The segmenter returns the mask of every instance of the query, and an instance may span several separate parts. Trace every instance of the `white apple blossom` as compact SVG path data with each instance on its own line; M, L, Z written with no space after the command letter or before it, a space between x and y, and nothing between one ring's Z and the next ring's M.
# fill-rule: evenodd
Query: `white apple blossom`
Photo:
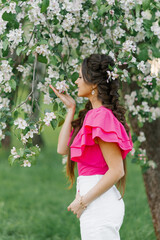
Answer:
M144 132L140 131L140 135L138 136L138 140L139 142L143 142L146 141L146 136L145 138Z
M88 13L88 10L84 12L82 16L82 20L85 22L91 22L92 20L92 15L91 17Z
M7 98L3 97L3 99L0 95L0 109L4 107L4 108L8 108L9 106L10 100Z
M8 41L11 42L11 47L10 45L11 49L17 48L16 47L20 42L22 42L22 35L24 31L20 29L13 29L15 30L10 30L8 34L7 33Z
M151 27L151 31L156 35L157 35L160 40L160 29L159 22L157 21L153 23Z
M145 19L150 20L152 17L150 10L145 10L147 11L142 11L141 14L144 20Z
M45 123L45 125L49 126L51 121L54 119L56 119L56 114L55 116L54 112L47 112L46 111L45 116L43 120Z
M134 146L130 152L131 155L134 156L135 150Z
M114 5L115 4L115 0L107 0L107 3L110 5Z
M69 156L65 155L62 157L62 163L63 165L67 163L67 159L68 157Z
M0 140L4 139L5 137L5 136L0 128Z
M157 11L155 14L156 18L159 19L160 17L160 11Z
M123 52L127 51L128 52L132 51L134 53L136 50L136 45L133 41L129 40L127 40L123 43L122 47L123 46L122 50Z
M155 169L157 165L156 164L154 161L150 160L149 159L148 164L152 169Z
M45 94L44 95L44 104L48 104L52 103L53 97L52 99L49 95L49 93Z
M52 70L51 66L48 67L48 72L49 78L54 78L59 79L59 77L60 77L58 72L57 71L53 71L53 68Z
M61 93L65 91L66 93L69 87L66 83L66 81L64 80L60 82L57 82L56 85L56 89Z
M31 167L31 163L27 160L25 160L24 159L23 164L22 166L27 167Z
M17 154L16 149L14 146L11 150L11 153L15 159L20 158L20 155Z
M2 17L4 10L1 10L0 13L0 35L4 33L6 29L6 26L8 22L3 20Z
M11 2L8 7L5 8L7 9L5 9L7 13L11 12L12 14L16 14L16 9L15 11L16 3L15 2Z
M135 31L138 32L143 30L142 26L143 22L143 19L141 18L136 18L136 24L134 28Z
M144 101L142 101L142 107L145 113L146 112L150 112L150 109L148 105L148 102Z
M145 65L144 61L141 61L137 66L137 67L141 72L145 73L146 69L146 65Z
M19 117L20 118L18 118L14 121L14 125L19 125L16 127L20 129L24 129L28 126L27 122L23 119Z
M43 56L47 56L51 53L50 52L47 45L43 44L41 45L36 47L36 52L41 55Z

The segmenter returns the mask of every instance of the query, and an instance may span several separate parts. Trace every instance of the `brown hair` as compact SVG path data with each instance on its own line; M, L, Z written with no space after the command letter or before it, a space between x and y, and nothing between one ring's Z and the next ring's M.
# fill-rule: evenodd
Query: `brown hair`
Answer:
M119 96L118 92L119 88L119 80L116 78L115 80L111 79L111 81L107 82L108 76L109 78L107 71L111 69L114 65L114 61L110 56L103 54L92 54L83 60L82 65L82 74L84 81L88 84L97 84L98 94L97 96L99 100L101 100L103 106L109 109L111 109L116 118L122 123L129 136L130 129L126 123L125 116L126 109L120 105L119 100ZM74 129L74 131L70 141L69 146L71 145L74 139L78 132L81 128L86 114L92 107L90 100L86 104L84 109L80 111L77 119L73 120L71 124ZM75 162L70 160L70 148L69 150L67 163L66 170L67 175L71 183L70 188L72 187L75 179L74 170L75 166ZM126 178L126 157L123 161L125 174L116 184L122 193L122 198L125 192Z

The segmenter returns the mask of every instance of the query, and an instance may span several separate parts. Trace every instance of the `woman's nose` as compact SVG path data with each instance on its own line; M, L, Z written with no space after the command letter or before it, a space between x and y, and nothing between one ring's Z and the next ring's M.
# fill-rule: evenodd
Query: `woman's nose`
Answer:
M75 82L75 84L78 84L78 78Z

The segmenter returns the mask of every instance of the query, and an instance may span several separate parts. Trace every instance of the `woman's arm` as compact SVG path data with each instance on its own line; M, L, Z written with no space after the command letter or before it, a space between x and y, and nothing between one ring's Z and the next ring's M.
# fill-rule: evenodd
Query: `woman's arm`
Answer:
M67 155L69 150L69 147L67 145L71 131L71 123L74 118L74 115L76 107L76 103L74 99L68 94L59 93L59 91L51 85L49 85L50 87L54 92L61 100L66 106L68 110L66 117L60 132L58 140L57 152L62 155Z
M123 161L120 149L116 143L110 142L105 142L103 141L99 138L97 138L98 142L105 160L109 168L109 169L106 173L100 180L87 194L83 196L83 201L84 205L87 205L106 191L119 181L119 179L123 177L124 176L124 172Z
M69 108L64 122L60 132L59 135L58 140L57 151L59 154L66 155L68 154L69 148L67 145L72 128L71 123L74 117L75 109L75 107L71 108Z
M68 210L70 210L75 214L77 214L78 219L84 210L84 208L83 207L88 205L95 199L101 195L115 184L119 181L118 180L124 176L124 172L123 161L120 149L116 143L105 142L103 141L99 138L97 138L98 143L100 146L102 153L107 164L109 168L109 169L106 173L94 187L90 190L81 198L80 194L78 192L75 199L68 207Z

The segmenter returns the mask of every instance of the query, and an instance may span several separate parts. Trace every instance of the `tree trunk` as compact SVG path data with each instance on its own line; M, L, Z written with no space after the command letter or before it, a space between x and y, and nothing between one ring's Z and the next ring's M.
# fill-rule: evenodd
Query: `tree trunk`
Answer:
M137 135L139 135L140 131L143 131L145 135L146 139L147 140L141 144L142 148L146 149L146 153L149 160L153 160L157 165L157 169L148 169L143 175L144 183L148 200L149 205L151 212L153 224L154 227L157 240L160 240L160 158L160 119L158 119L150 123L146 122L142 128L139 128L137 122L138 122L137 117L134 117L129 114L129 121L133 130L136 134ZM129 85L124 83L122 94L123 96L134 90L138 89L138 86L134 83L129 86Z

